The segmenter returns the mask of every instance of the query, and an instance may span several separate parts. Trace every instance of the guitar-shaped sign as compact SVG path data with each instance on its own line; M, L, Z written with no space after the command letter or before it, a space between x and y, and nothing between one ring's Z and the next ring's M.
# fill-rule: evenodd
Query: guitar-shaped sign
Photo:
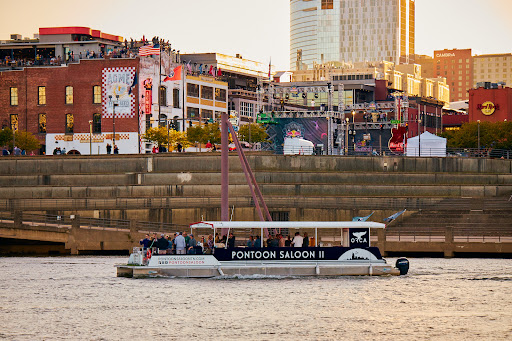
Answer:
M407 132L407 127L401 126L400 126L396 128L392 128L392 135L388 143L388 146L391 152L397 154L403 154L404 152L405 136Z

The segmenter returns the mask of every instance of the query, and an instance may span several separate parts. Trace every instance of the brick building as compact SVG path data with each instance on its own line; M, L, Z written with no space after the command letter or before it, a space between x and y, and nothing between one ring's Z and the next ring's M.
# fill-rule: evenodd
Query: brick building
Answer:
M442 50L434 51L434 77L445 77L450 88L450 102L466 100L470 97L467 92L473 85L473 60L471 48L462 50L458 49L448 50Z
M113 144L114 120L112 116L112 100L108 97L110 89L114 89L120 97L116 106L115 129L116 143L124 153L138 151L139 137L137 87L131 88L133 78L138 70L138 58L109 59L81 60L77 63L71 63L67 66L31 67L0 72L0 122L3 127L10 127L20 131L27 131L37 136L43 146L41 152L51 153L57 146L68 151L73 149L88 155L92 146L92 154L105 153L105 147L107 143ZM115 72L121 70L127 71L118 79L109 79L110 83L106 84L108 74L119 76ZM118 98L114 96L114 101Z
M500 86L495 87L497 88L482 87L469 90L469 121L474 122L479 120L489 122L512 121L512 88Z

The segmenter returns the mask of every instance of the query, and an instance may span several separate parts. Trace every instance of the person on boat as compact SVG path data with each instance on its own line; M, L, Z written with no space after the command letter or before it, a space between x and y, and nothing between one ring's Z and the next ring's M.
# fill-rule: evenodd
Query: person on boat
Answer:
M197 242L194 238L193 234L191 234L187 243L187 253L190 254L196 254L196 250Z
M175 239L174 243L176 247L176 254L186 254L185 248L186 250L186 244L185 239L181 233L175 238Z
M182 234L185 239L186 244L188 245L190 238L188 235L188 234L185 230Z
M292 243L290 235L288 235L286 240L285 243L285 247L291 247L291 243Z
M290 243L295 247L302 247L303 243L303 238L298 231L297 233L296 231L293 241Z
M270 242L270 247L276 248L279 247L279 241L277 237L277 236L273 238L272 238Z
M168 240L166 239L164 234L161 234L160 239L159 237L156 243L156 246L159 250L159 254L165 254L168 247Z
M219 233L216 233L215 236L215 243L220 243L220 237Z
M269 234L267 238L266 245L267 247L271 247L272 240L272 236Z
M203 247L205 248L204 251L205 254L211 254L214 246L214 242L213 237L212 235L209 235L205 246Z
M234 248L235 246L235 237L231 231L229 234L228 244L228 248Z
M226 244L227 238L227 236L225 235L223 235L220 241L220 243Z
M250 236L248 241L247 243L247 247L250 248L254 247L254 237L252 236Z
M150 235L148 234L146 234L145 238L140 240L139 243L139 244L143 246L143 249L147 249L151 243Z
M280 247L285 247L285 240L283 236L281 235L283 234L278 234L279 246Z
M309 247L309 239L308 234L306 231L304 234L303 240L302 247Z
M261 248L262 246L260 237L259 234L256 238L256 240L254 242L254 247L257 248Z

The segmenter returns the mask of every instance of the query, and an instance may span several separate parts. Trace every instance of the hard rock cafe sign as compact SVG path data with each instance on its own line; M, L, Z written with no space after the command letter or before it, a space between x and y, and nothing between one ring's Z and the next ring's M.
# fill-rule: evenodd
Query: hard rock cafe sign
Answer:
M486 102L482 104L478 104L477 106L477 109L482 111L483 114L488 116L493 114L496 110L499 110L499 105L495 105L495 104L489 101Z
M388 146L391 151L392 152L396 154L402 154L404 153L405 141L405 137L407 133L407 128L402 126L398 126L397 128L393 128L392 131L392 135L388 143Z

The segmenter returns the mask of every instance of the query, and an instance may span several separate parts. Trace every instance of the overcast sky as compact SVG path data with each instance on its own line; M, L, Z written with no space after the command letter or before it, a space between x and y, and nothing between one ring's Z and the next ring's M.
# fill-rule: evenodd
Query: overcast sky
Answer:
M2 0L0 19L0 40L7 40L13 32L30 38L41 27L70 26L84 26L127 38L135 38L159 36L169 41L182 52L217 52L232 55L239 53L245 58L266 63L271 59L277 70L289 69L289 0L187 0L139 0L109 1L90 0L86 2L63 0L41 1L27 0L22 2ZM472 48L473 54L512 53L512 0L416 0L416 53L432 55L435 49Z

